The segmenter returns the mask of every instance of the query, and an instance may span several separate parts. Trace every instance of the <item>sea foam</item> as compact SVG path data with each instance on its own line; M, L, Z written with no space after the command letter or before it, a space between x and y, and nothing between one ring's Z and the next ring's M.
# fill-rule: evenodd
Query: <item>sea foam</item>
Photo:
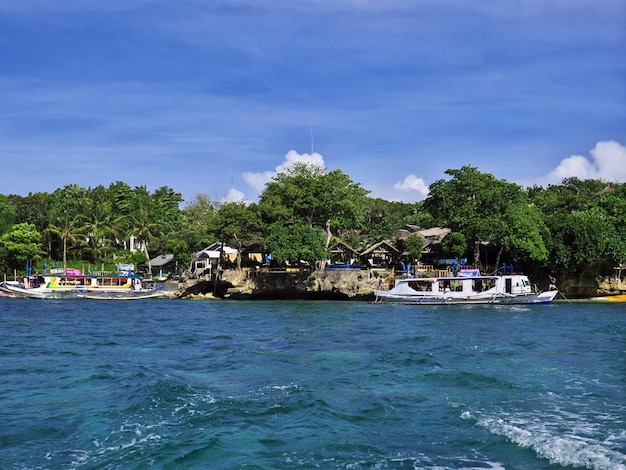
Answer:
M552 463L567 466L582 467L597 470L626 470L626 454L613 450L604 442L587 437L582 437L568 433L558 435L544 422L536 420L514 418L509 419L484 417L477 419L477 424L485 428L492 433L504 436L512 442L524 448L532 448L539 456L548 460Z

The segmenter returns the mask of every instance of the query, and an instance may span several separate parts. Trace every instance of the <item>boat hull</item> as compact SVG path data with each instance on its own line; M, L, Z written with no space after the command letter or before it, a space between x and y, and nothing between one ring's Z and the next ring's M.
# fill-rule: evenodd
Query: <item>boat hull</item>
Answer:
M499 304L511 305L520 304L548 304L554 299L558 292L556 291L551 291L539 293L521 294L508 295L504 294L467 296L455 295L396 295L387 291L375 291L376 303L399 304L432 305Z
M126 292L112 292L108 291L92 292L81 292L77 294L77 298L96 300L136 300L153 298L164 297L165 293L160 289L155 289L153 290L134 291Z
M3 292L11 296L34 299L51 299L55 300L60 299L85 298L105 299L110 298L122 299L126 298L131 299L154 297L165 295L160 290L141 290L135 291L127 289L110 290L102 289L80 289L76 288L72 289L67 289L25 288L8 285L4 285L0 287Z

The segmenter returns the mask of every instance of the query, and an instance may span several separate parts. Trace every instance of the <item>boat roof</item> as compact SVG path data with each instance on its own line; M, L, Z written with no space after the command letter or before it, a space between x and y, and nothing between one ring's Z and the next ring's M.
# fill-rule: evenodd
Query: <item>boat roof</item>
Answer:
M465 276L433 277L419 277L407 278L399 279L398 282L423 281L429 282L440 281L448 281L471 280L493 280L501 278L526 276L519 274L512 274L510 275L491 275L469 276Z
M136 278L140 277L137 273L122 274L117 273L115 274L91 274L85 273L79 274L69 273L71 274L63 273L44 273L37 276L50 277L58 277L81 278Z

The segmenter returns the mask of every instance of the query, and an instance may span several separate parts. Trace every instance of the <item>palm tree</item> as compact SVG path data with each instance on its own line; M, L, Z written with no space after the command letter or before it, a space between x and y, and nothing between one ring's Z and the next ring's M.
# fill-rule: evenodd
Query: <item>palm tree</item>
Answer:
M113 249L110 242L114 242L118 234L117 226L122 217L112 219L111 207L110 203L103 202L101 203L93 203L91 207L89 221L82 227L87 237L87 246L86 250L89 254L93 262L96 262Z
M148 245L154 237L153 233L157 228L157 224L152 222L151 221L148 211L144 208L139 208L135 216L131 216L131 228L128 234L129 237L134 236L138 241L145 256L148 267L148 272L151 273L151 268L150 257L148 251Z
M69 242L73 245L78 242L78 237L83 234L83 228L78 225L80 219L75 219L69 216L68 211L64 211L63 216L57 219L57 224L50 223L46 231L59 237L63 243L63 270L66 271L67 267L67 247Z

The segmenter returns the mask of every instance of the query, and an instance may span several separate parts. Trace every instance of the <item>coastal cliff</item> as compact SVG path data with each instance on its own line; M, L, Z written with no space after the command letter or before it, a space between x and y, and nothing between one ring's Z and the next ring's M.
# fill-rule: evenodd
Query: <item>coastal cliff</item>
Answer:
M202 298L213 299L222 298L238 300L283 299L336 300L373 300L376 280L370 277L368 271L339 272L313 271L260 273L251 276L244 271L223 271L221 278L217 283L205 280L197 281L187 281L177 295L184 298Z
M596 277L590 278L583 278L579 280L573 279L566 279L563 285L559 287L569 293L572 298L587 298L601 296L609 296L622 294L626 293L626 278L608 277Z

